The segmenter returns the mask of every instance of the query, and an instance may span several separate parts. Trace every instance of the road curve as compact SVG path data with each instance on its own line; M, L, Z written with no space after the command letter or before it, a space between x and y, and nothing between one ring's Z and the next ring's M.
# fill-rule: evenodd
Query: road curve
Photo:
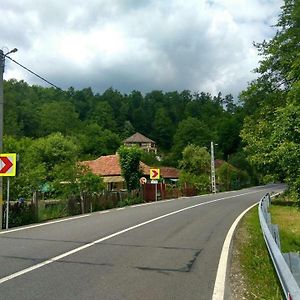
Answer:
M270 185L226 193L177 199L95 213L78 218L63 220L59 222L51 222L45 225L0 232L0 298L5 300L14 299L158 299L211 299L221 250L227 232L238 215L245 209L260 199L267 192L283 190L281 185Z

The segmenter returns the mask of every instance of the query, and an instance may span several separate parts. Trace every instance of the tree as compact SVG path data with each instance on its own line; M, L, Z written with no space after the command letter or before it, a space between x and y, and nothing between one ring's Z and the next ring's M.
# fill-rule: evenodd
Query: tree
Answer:
M11 178L10 189L10 195L11 199L17 199L20 197L31 198L33 192L38 190L41 184L46 181L47 172L45 166L42 162L36 160L34 156L34 152L32 149L34 141L29 138L17 138L10 136L4 136L4 151L8 153L17 153L19 159L17 163L17 176Z
M104 129L95 123L89 123L84 126L84 131L76 134L76 140L80 143L82 155L87 158L92 158L98 157L102 155L107 155L116 152L120 145L120 138L118 134L114 133L108 129Z
M34 148L31 150L35 151L35 156L46 164L48 171L51 171L54 165L68 161L75 161L77 158L78 149L76 145L72 142L70 138L65 137L60 133L55 133L45 137L36 140L32 146Z
M245 149L250 162L264 175L264 178L271 178L274 180L282 180L288 183L292 191L296 193L299 200L300 197L300 170L298 162L300 158L299 135L299 130L300 116L299 112L300 80L300 68L299 49L300 37L299 33L300 17L300 2L295 0L285 0L279 20L277 24L278 31L273 39L268 42L264 42L256 45L263 58L257 71L261 75L256 81L252 82L246 91L242 93L241 99L248 110L252 103L256 103L253 109L248 111L252 114L246 118L241 135L245 144Z
M88 199L91 201L92 197L98 194L104 190L105 186L103 179L99 176L92 173L89 169L82 165L77 163L73 164L66 163L62 165L58 165L54 167L56 176L54 183L56 193L61 193L67 200L71 196L76 196L80 197L81 209L81 213L85 213L85 204Z
M122 132L122 138L125 139L129 137L135 133L136 131L130 121L128 121L128 120L124 122L124 124Z
M154 126L154 138L158 145L162 147L164 149L170 149L172 142L172 138L174 129L174 125L173 125L171 120L167 113L167 111L163 108L161 108L156 111L153 128Z
M107 101L101 101L96 104L96 105L94 109L91 114L90 119L96 122L100 127L111 130L112 131L116 130L116 123L113 116L113 111L111 107Z
M91 88L85 88L81 90L76 91L73 87L71 87L67 90L66 94L66 98L74 105L75 110L79 115L79 117L81 121L85 121L87 119L90 112L91 111L95 101L99 98L95 96Z
M196 188L199 193L208 192L210 187L210 181L209 177L210 171L210 155L204 147L200 147L193 144L186 146L184 150L182 155L183 157L179 164L181 170L180 177L180 181L182 185L186 184L186 183Z
M224 159L227 159L230 154L237 152L240 147L241 140L240 135L240 131L242 126L242 122L241 122L235 117L229 116L229 117L221 119L218 125L218 139L217 143L218 145L218 149L222 150Z
M217 176L217 180L221 190L224 189L228 191L231 190L240 188L240 187L248 185L250 183L250 179L249 176L246 171L242 171L233 166L226 162L224 162L216 171Z
M213 134L209 128L202 121L195 118L190 117L179 123L178 128L174 136L174 144L172 149L175 154L177 158L180 158L180 154L187 145L192 144L199 146L208 146L213 138Z
M140 148L136 147L128 147L122 146L118 149L118 153L120 158L120 163L122 175L126 181L127 187L128 190L131 191L139 187L139 178L141 177L140 168L139 170L140 164L140 160L142 155L142 151Z
M77 182L78 190L80 196L81 202L82 213L84 213L84 204L85 200L89 198L91 199L94 195L98 194L105 189L105 185L102 178L101 177L90 172L84 174L82 174L77 178Z
M40 132L41 130L40 136L48 135L55 132L59 132L64 135L69 134L77 129L79 125L79 119L78 115L75 111L74 107L71 103L65 102L60 102L56 101L51 103L46 103L42 105L39 112L40 124Z

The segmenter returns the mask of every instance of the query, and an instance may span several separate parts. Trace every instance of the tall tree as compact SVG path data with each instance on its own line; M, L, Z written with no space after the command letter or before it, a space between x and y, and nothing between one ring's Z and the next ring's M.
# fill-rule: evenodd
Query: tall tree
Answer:
M78 129L80 123L78 115L75 111L74 107L71 103L65 102L60 102L56 101L54 102L46 103L42 105L38 114L40 119L40 132L41 130L40 136L48 135L55 132L59 132L63 134L63 135L70 134Z
M118 152L120 159L120 163L122 174L126 182L128 191L131 191L138 188L139 186L139 181L140 175L141 177L139 166L140 168L140 160L142 155L142 151L140 148L136 147L129 147L121 146L118 151Z
M246 118L241 135L244 141L246 150L248 154L250 162L257 167L261 173L269 178L280 180L284 180L290 185L291 189L300 199L300 168L298 163L300 158L299 129L300 117L299 113L300 79L300 56L299 51L300 37L299 33L300 25L300 2L297 0L285 0L277 26L278 30L274 38L268 42L264 42L256 45L263 58L257 71L261 76L250 85L246 91L241 95L241 100L245 103L245 107L249 108L251 103L255 103L254 109L250 110L251 115Z
M210 141L213 139L214 135L205 123L195 118L190 117L186 119L179 123L178 128L174 136L174 140L173 151L176 157L179 158L181 157L181 153L186 146L190 144L194 144L198 146L207 147L210 145Z
M170 149L170 148L172 144L172 138L174 130L174 126L172 122L170 117L168 115L166 109L162 108L161 108L157 110L155 115L153 127L154 127L154 131L153 133L155 141L164 149Z
M206 148L191 144L186 146L182 154L182 159L179 164L181 171L179 180L182 185L188 184L189 185L196 188L199 193L204 193L209 191L210 187L210 182L209 178L210 170L210 155L206 149Z

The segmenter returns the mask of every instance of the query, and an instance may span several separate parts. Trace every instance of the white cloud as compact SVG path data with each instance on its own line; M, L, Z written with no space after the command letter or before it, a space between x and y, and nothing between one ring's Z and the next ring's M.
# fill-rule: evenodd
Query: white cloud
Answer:
M179 90L186 89L210 92L214 94L218 92L238 94L254 76L250 71L257 66L258 58L256 50L252 46L253 41L259 42L272 37L274 30L269 26L275 23L282 4L282 0L213 0L209 1L199 0L171 0L167 1L157 0L94 0L82 2L78 0L52 1L43 2L35 0L11 0L0 7L0 14L7 16L0 19L0 39L4 44L0 47L19 48L19 52L12 54L14 58L64 89L70 86L81 88L90 86L96 91L102 91L111 86L123 92L129 92L134 89L146 92L156 89L171 90ZM44 83L8 61L5 75L7 79L13 77L40 84Z

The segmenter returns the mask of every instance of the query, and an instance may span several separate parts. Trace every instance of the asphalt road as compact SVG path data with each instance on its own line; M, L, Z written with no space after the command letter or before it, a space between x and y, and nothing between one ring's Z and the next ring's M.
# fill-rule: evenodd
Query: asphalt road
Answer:
M0 231L0 300L31 299L157 299L211 299L221 250L226 235L232 223L243 210L259 200L267 192L277 192L283 188L279 185L268 186L246 189L234 192L171 200L95 213L46 225L8 232Z

